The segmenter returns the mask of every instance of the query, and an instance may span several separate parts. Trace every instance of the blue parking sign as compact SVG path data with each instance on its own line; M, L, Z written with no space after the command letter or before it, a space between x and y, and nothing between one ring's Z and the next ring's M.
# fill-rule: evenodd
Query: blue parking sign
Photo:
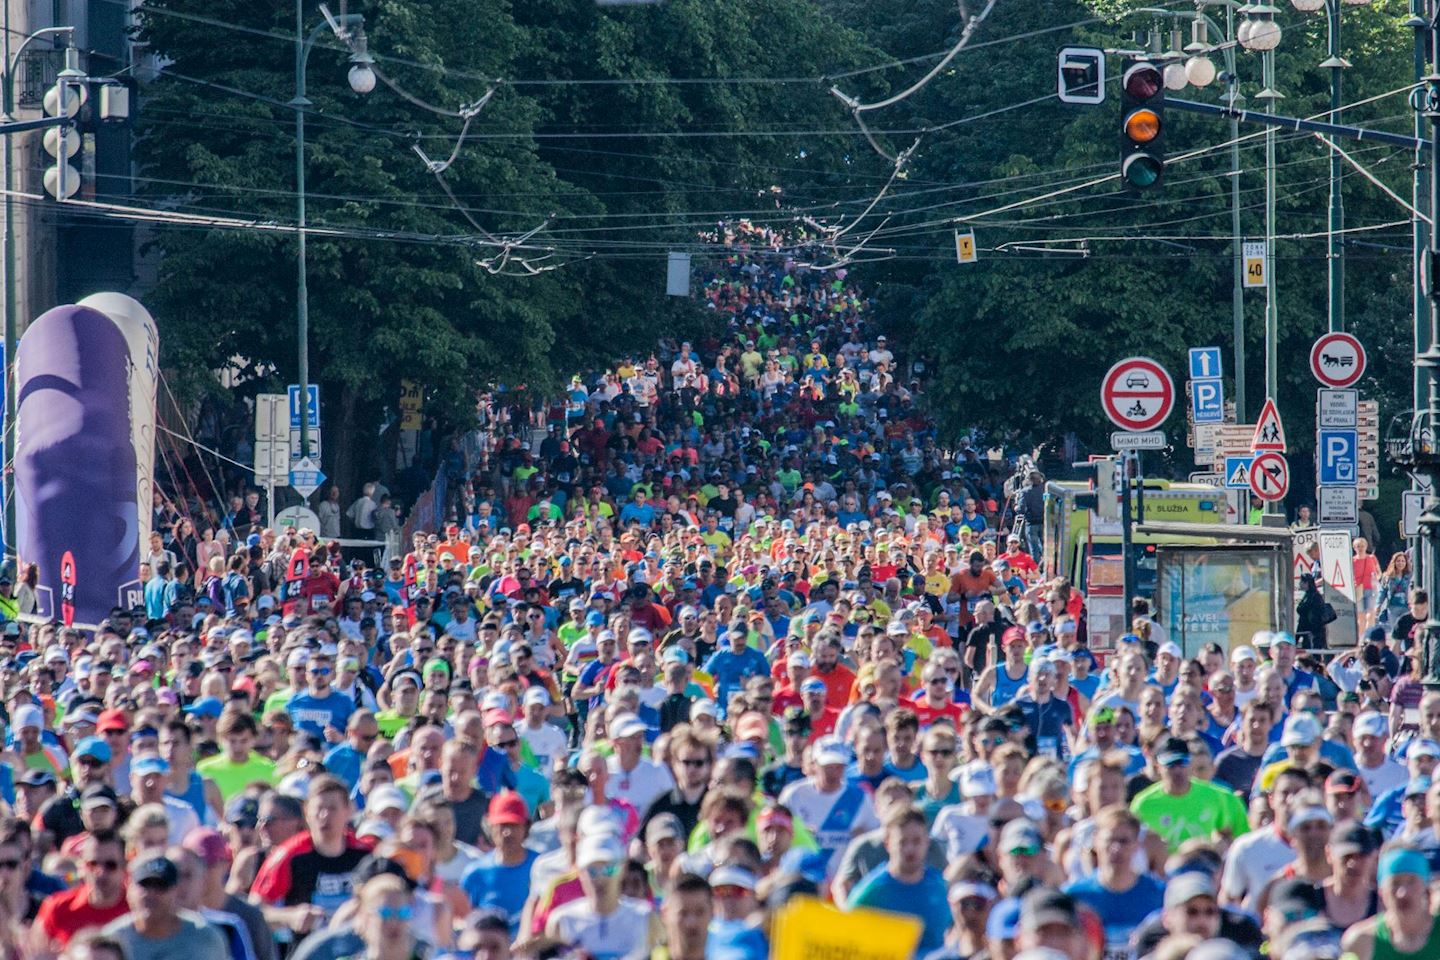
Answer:
M1194 379L1190 381L1192 414L1194 423L1222 423L1224 418L1222 380L1218 377L1212 378Z
M1319 484L1327 486L1355 485L1358 478L1358 432L1353 429L1322 429L1317 432L1317 455Z
M1219 378L1223 375L1222 368L1220 347L1189 348L1189 378L1195 380L1214 378Z

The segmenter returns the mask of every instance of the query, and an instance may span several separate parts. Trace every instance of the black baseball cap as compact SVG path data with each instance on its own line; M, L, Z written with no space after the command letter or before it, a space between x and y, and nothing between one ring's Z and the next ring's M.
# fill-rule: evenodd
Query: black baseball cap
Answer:
M155 856L140 861L131 868L130 877L132 881L142 886L151 886L163 889L171 889L178 885L179 879L178 867L166 856Z
M1324 911L1326 905L1323 892L1319 886L1300 878L1288 878L1278 881L1272 888L1269 905L1285 916L1287 923L1295 923Z
M1372 829L1354 820L1344 820L1333 827L1328 841L1332 854L1339 856L1355 853L1368 854L1379 849L1381 844L1380 836Z
M225 810L225 819L228 824L245 828L253 828L258 824L259 810L259 802L253 797L243 795L234 798L230 801Z

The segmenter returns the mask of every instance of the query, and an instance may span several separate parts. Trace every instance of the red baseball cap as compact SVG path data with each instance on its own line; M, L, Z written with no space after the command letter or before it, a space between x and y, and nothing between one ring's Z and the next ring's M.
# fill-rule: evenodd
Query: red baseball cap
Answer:
M98 732L110 732L114 731L127 732L130 728L129 718L123 710L112 708L104 711L99 715L96 726Z
M488 809L488 819L493 826L505 824L522 825L528 824L530 819L527 805L519 793L511 790L504 790L491 799Z
M485 727L504 724L511 724L514 720L507 711L499 708L492 708L483 714L483 722Z

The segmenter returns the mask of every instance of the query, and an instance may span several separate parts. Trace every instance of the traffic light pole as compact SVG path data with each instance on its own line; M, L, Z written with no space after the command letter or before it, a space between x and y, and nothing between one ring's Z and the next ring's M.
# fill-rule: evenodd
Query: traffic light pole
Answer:
M1165 108L1237 120L1240 123L1247 123L1277 128L1326 134L1345 139L1389 144L1414 149L1433 151L1435 142L1420 137L1365 128L1292 117L1271 113L1229 108L1221 105L1176 99L1166 97Z

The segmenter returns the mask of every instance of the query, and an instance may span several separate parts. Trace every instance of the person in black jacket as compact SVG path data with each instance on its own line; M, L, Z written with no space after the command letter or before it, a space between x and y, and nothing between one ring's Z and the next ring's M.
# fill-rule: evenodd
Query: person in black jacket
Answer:
M1300 579L1302 595L1297 607L1296 633L1301 646L1313 649L1323 649L1327 648L1326 625L1334 619L1333 608L1324 600L1314 576L1308 573L1302 575Z

